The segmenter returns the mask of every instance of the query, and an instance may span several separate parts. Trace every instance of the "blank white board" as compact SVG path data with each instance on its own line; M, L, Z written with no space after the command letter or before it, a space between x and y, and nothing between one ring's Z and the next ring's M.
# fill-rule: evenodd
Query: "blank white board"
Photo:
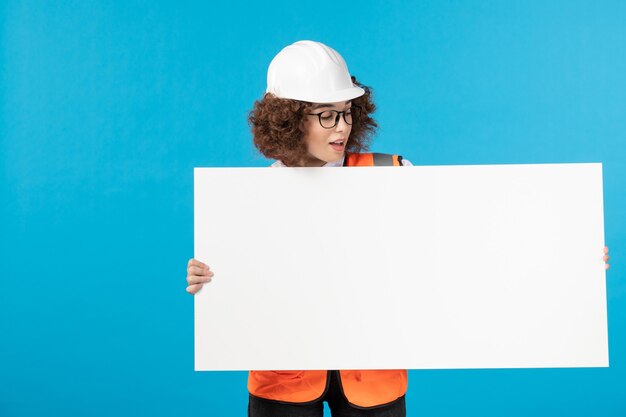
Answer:
M195 257L211 266L216 276L195 297L195 370L390 369L566 367L608 367L608 344L605 288L602 177L601 163L573 164L318 168L195 168Z

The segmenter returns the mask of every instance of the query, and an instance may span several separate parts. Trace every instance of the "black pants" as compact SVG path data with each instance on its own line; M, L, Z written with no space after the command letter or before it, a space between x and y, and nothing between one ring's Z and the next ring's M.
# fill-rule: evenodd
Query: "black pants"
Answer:
M319 400L312 403L302 404L298 404L284 403L260 398L250 395L248 409L248 417L319 417L323 416L323 401L327 402L331 411L332 417L406 417L405 397L403 396L391 403L380 407L362 409L351 406L341 391L340 382L338 378L338 371L329 371L330 384L326 392Z

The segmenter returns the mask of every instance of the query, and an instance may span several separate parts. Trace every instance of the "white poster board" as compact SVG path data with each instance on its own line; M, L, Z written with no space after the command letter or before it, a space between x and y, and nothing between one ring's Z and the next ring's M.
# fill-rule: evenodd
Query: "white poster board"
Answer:
M574 164L320 168L195 168L195 257L211 266L216 276L195 297L195 370L406 369L557 367L608 367L608 344L605 289L602 172L601 164Z

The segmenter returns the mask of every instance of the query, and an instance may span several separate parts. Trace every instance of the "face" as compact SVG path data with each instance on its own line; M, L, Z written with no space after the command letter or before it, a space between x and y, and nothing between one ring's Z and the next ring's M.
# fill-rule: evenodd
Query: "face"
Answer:
M332 128L325 128L320 124L319 117L314 115L307 115L305 122L305 134L304 139L306 144L309 158L304 165L309 167L322 166L328 162L337 162L343 157L345 148L351 131L351 126L346 123L342 113L336 126ZM346 102L324 103L316 103L308 113L320 113L329 110L346 111L352 107L351 100ZM323 116L329 116L323 122L328 121L331 126L335 122L336 113L331 113Z

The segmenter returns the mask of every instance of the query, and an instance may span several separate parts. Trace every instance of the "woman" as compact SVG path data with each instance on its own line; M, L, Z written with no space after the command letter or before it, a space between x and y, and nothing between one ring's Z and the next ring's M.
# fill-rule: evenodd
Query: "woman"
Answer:
M322 167L368 165L412 165L400 156L362 153L368 148L368 143L378 124L370 117L375 108L369 88L362 85L350 74L343 58L331 48L318 42L300 41L286 47L273 59L268 69L266 93L261 101L256 101L249 117L255 145L264 156L276 160L272 167ZM327 401L333 416L405 416L405 396L407 385L407 370L351 370L347 371L250 371L248 380L249 398L249 416L323 416L323 401ZM194 295L214 276L208 265L192 258L188 264L187 291Z
M276 160L272 167L324 167L348 165L411 165L397 155L362 154L378 124L370 117L375 109L370 90L351 77L344 59L331 48L318 42L300 41L286 47L270 63L267 76L267 91L262 100L255 102L249 118L255 145L264 156ZM250 393L249 416L321 416L323 412L323 401L327 401L334 416L402 416L406 415L404 396L407 385L407 370L352 371L291 371L287 372L251 371L247 380ZM194 294L214 276L208 266L192 258L188 266L188 292Z

